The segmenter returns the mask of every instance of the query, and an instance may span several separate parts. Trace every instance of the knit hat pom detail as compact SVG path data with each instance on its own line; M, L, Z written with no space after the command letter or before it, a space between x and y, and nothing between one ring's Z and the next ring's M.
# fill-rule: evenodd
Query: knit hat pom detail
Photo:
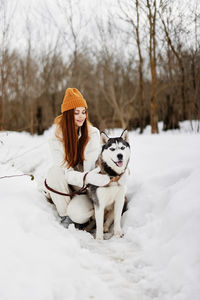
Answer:
M82 95L79 91L78 89L74 88L67 88L65 94L62 105L61 106L61 112L67 111L78 107L83 107L87 108L87 104L85 99L84 99Z

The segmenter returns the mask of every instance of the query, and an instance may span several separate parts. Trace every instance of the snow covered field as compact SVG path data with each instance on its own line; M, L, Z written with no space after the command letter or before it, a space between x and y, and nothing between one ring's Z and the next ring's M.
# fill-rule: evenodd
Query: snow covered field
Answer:
M68 230L61 226L56 212L52 205L46 202L43 195L37 190L37 180L44 175L51 162L47 141L51 130L47 131L43 136L31 136L26 133L0 132L0 176L27 173L32 173L36 176L33 182L28 176L0 179L0 234L1 238L0 255L0 300L87 300L91 299L106 300L148 300L152 299L165 300L200 300L200 151L200 135L189 132L189 122L182 125L182 130L151 135L148 127L144 135L140 135L136 132L130 132L130 140L132 151L130 166L131 172L128 184L129 209L123 216L123 229L125 234L122 239L113 238L102 241L96 241L89 233L77 230L72 224ZM115 130L111 136L117 135L120 130Z

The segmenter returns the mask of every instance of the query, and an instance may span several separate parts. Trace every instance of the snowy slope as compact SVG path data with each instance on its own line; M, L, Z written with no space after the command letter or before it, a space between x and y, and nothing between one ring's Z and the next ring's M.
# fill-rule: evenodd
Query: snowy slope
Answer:
M0 257L0 300L56 300L103 299L148 300L152 299L167 300L199 300L200 294L199 282L200 276L200 237L199 233L200 223L200 136L184 130L164 133L151 136L147 127L146 133L141 136L134 132L129 133L132 152L130 165L131 173L128 184L129 209L123 216L123 229L125 234L122 239L113 238L102 241L97 241L88 233L75 229L73 225L67 230L61 226L55 209L47 202L37 189L37 179L44 175L51 163L47 140L50 133L48 130L42 137L35 136L31 137L28 133L0 133L0 176L27 173L34 173L36 179L32 182L28 176L0 179L0 234L1 238ZM120 131L116 130L110 134L115 135Z

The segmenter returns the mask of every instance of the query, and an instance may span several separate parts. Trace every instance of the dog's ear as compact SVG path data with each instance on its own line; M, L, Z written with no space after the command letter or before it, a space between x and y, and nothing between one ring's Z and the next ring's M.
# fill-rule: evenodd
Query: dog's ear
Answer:
M103 145L107 142L109 138L106 133L102 131L101 134L101 144Z
M128 130L126 128L122 133L121 135L122 139L126 141L127 142L129 142L128 134Z

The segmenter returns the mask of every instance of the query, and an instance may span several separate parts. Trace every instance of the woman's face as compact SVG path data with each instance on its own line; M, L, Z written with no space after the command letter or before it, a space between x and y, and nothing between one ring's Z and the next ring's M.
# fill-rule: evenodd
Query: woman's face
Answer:
M74 114L75 126L77 127L81 127L83 124L86 118L86 108L82 107L79 107L74 109Z

